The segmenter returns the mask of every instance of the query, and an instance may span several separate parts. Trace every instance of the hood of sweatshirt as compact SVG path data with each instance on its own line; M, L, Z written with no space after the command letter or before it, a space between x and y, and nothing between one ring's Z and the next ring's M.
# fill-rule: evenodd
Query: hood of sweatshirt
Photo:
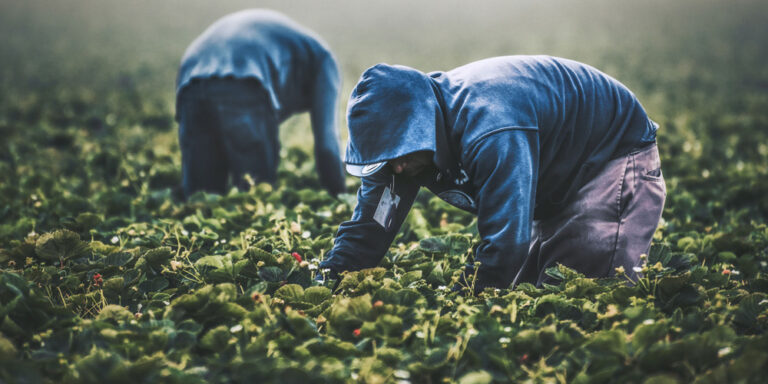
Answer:
M377 64L364 72L351 94L348 104L347 120L349 133L349 139L346 149L345 161L349 174L362 177L375 173L390 160L418 151L426 151L437 152L436 128L444 130L442 112L431 79L422 72L405 66L397 65Z

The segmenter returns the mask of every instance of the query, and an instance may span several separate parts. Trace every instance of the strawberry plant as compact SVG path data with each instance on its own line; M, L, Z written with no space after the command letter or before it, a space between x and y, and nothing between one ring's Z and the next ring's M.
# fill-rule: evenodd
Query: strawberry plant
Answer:
M336 285L318 265L332 247L337 226L352 215L359 180L349 177L347 193L335 198L323 191L315 174L310 145L285 139L277 185L259 184L220 195L197 193L184 202L180 195L180 158L170 85L177 54L164 48L186 44L185 38L117 23L109 27L115 42L79 45L74 57L68 40L52 45L59 33L90 37L84 9L105 12L106 4L40 5L33 1L4 6L0 21L2 36L25 36L0 40L0 345L0 381L12 383L149 382L303 382L342 383L643 382L762 382L768 374L768 118L766 90L766 23L754 18L766 9L763 3L731 5L685 1L664 6L665 13L682 16L672 25L646 6L624 4L634 17L625 19L621 44L605 44L584 27L585 39L552 44L571 32L568 22L543 28L518 20L529 36L544 36L534 48L579 58L622 76L661 125L659 144L668 191L665 212L638 279L630 281L622 270L612 279L591 279L561 266L546 271L556 282L538 287L529 284L477 294L452 290L480 240L474 217L427 193L420 194L402 229L377 268L342 274ZM405 43L370 47L337 34L335 25L317 29L328 32L346 69L345 82L354 85L357 51L376 58L380 49L401 52ZM429 63L452 63L454 51L477 57L499 54L486 45L466 42L464 32L444 31L428 41L443 45L449 32L457 39L453 46L430 50ZM144 36L161 41L163 49L147 50L147 61L138 59L122 36ZM559 4L559 17L591 26L603 16ZM283 125L289 136L306 137L309 122L297 118ZM486 14L472 28L502 27ZM402 26L416 45L425 29ZM42 17L49 6L74 20ZM693 13L713 23L683 22ZM169 16L156 24L187 25ZM128 12L132 5L113 6ZM601 7L619 7L602 1Z

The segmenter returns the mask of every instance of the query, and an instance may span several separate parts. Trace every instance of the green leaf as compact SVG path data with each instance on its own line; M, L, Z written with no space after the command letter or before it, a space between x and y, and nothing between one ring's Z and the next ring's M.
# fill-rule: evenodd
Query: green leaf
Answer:
M426 279L427 282L431 284L447 284L447 281L450 276L446 276L441 263L436 263L434 267L430 272Z
M17 350L11 341L6 338L0 333L0 360L5 361L10 361L16 359Z
M488 384L492 383L493 379L492 375L485 371L474 371L466 374L462 376L459 380L459 384Z
M411 271L406 273L401 276L399 281L402 286L406 287L422 278L422 273L421 269L416 271Z
M600 331L595 334L585 343L584 347L595 352L604 353L609 353L624 357L627 355L627 350L625 342L627 339L626 334L620 330L611 330L609 331Z
M655 322L648 324L640 324L635 330L632 336L632 342L636 349L647 348L655 342L663 339L667 335L668 327L664 322Z
M370 321L372 312L371 298L368 294L354 298L343 298L337 301L331 306L328 318L329 325L336 335L345 339L353 339L353 330L358 328L362 325L364 321Z
M130 311L123 307L118 305L107 305L101 310L96 318L99 320L112 320L116 322L127 322L134 319L134 315Z
M86 231L89 229L97 227L103 220L102 216L89 212L82 212L76 217L75 221L80 230Z
M566 296L574 298L589 298L594 297L607 289L596 283L593 279L581 278L576 278L566 282L566 287L564 291Z
M289 303L294 303L302 301L304 298L304 289L300 285L296 284L286 284L275 291L274 296L282 299Z
M104 287L105 293L108 292L115 294L119 294L122 290L124 286L124 277L117 276L104 281Z
M545 274L548 276L560 281L565 280L565 276L560 270L557 266L553 266L545 269Z
M397 303L404 306L409 307L416 307L423 306L426 302L426 298L417 291L413 289L403 289L398 291L397 292Z
M304 268L298 268L291 271L286 278L287 283L293 284L297 284L303 287L308 287L311 285L312 281L311 275L308 269Z
M285 276L284 272L278 267L272 266L268 266L259 269L258 276L262 279L268 282L279 282L284 280Z
M156 270L159 270L161 266L167 264L172 256L173 256L173 252L170 247L159 247L157 248L148 250L143 256L143 257L150 266Z
M311 338L317 336L317 329L313 322L312 322L304 316L300 316L294 312L292 312L286 316L286 321L290 330L300 338L305 339Z
M332 297L332 292L329 288L322 286L316 286L314 287L310 287L304 290L304 301L308 302L315 305L319 305Z
M216 352L222 352L228 345L232 337L229 329L225 326L221 325L208 331L201 339L200 345L202 348Z
M84 255L88 248L87 243L81 241L78 234L68 230L58 230L51 233L44 234L37 239L35 245L35 252L42 260L53 261L64 260L79 257Z
M226 255L208 255L210 256L205 256L195 261L195 266L198 267L205 266L209 266L215 269L231 269L232 265L231 262L231 258L227 258Z
M125 252L117 252L108 255L105 259L105 264L115 266L124 266L128 264L132 260L133 256L131 253Z
M158 292L163 290L169 286L168 280L162 276L158 276L151 279L146 280L138 285L139 290L141 293Z
M434 253L446 253L450 250L447 243L444 238L438 237L433 237L431 238L424 239L419 242L419 248L425 252Z
M643 384L676 384L681 382L676 377L668 374L658 374L649 377L643 381Z
M379 336L397 337L401 336L403 331L403 320L399 317L393 315L387 314L383 314L377 318L375 323L377 331Z
M419 242L419 249L425 252L435 254L443 254L450 257L462 255L467 252L471 245L470 240L466 235L453 235L425 238Z
M747 296L740 301L738 307L735 311L733 320L734 324L745 330L752 332L756 332L762 330L763 328L757 320L760 315L764 312L762 308L768 307L766 304L761 305L760 303L766 300L766 295L762 293L755 293Z
M688 273L681 276L668 276L663 278L659 280L658 285L661 294L665 297L670 297L680 292L684 287L688 286L689 282L690 274Z

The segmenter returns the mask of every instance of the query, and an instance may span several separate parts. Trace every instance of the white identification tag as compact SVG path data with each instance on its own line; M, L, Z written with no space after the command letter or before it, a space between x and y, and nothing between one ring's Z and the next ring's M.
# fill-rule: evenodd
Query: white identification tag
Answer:
M392 227L393 221L400 198L399 196L391 192L390 187L386 187L379 202L373 217L375 221L381 225L388 232Z

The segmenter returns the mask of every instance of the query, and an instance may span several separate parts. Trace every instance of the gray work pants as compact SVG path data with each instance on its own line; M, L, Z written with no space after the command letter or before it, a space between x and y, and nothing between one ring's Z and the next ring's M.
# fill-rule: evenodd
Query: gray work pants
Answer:
M546 269L560 263L584 274L588 277L605 277L614 275L616 267L622 267L631 278L637 278L633 268L641 264L640 255L648 252L652 238L661 217L666 195L666 187L661 171L657 144L652 145L610 161L598 175L580 189L570 204L554 217L533 221L532 236L528 259L515 280L515 284L529 282L539 286L543 283L556 284L554 280L545 274Z

